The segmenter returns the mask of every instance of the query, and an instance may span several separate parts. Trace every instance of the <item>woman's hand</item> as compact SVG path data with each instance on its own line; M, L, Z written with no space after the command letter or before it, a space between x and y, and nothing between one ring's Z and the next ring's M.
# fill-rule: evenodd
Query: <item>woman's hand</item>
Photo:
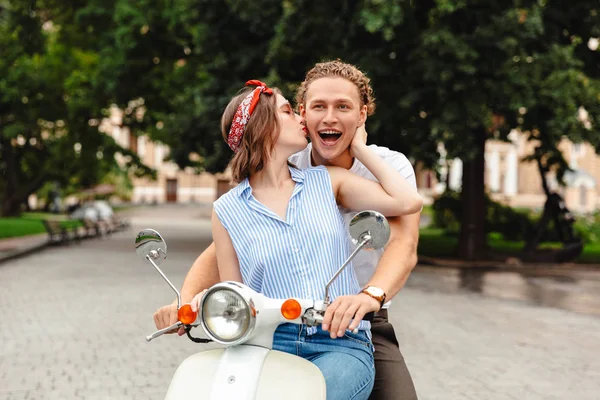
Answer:
M355 157L355 150L359 149L362 147L366 146L367 139L368 133L367 133L365 128L365 124L363 123L362 125L357 128L355 134L351 143L350 150L352 157Z

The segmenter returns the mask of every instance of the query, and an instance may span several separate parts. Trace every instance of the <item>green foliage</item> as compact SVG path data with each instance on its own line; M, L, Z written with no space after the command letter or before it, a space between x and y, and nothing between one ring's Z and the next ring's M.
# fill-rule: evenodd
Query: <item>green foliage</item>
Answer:
M517 210L492 200L486 195L485 199L486 207L486 216L485 227L488 234L495 233L500 234L504 240L513 241L520 241L525 240L534 230L536 221L527 210ZM463 210L459 192L451 191L447 191L436 198L433 204L433 223L436 228L440 228L449 233L456 234L460 229L460 222Z
M492 200L486 195L486 218L485 225L488 235L497 235L496 238L508 241L525 241L534 231L541 215L530 210L524 209L515 209ZM460 229L460 220L463 209L460 199L460 192L447 191L436 198L432 206L433 213L432 226L451 235L456 235ZM576 216L574 227L576 235L582 239L585 244L600 243L600 212L592 215ZM554 228L554 221L550 220L541 237L542 242L558 242L560 239Z
M308 69L320 60L338 58L357 65L371 77L379 109L368 121L369 140L400 151L432 167L438 163L438 143L444 143L448 158L459 157L468 162L479 150L480 139L506 139L511 129L520 128L536 143L546 166L564 171L566 164L556 145L566 136L576 142L585 140L600 147L600 52L587 49L588 38L600 36L598 0L583 0L571 3L530 0L434 0L430 1L372 0L326 2L315 0L210 1L120 0L99 1L19 0L0 3L0 147L12 150L0 160L0 193L14 192L15 182L30 182L19 196L48 180L58 181L69 190L92 185L114 170L113 154L125 153L131 173L152 173L103 134L99 136L96 125L113 103L124 110L123 126L171 146L170 157L178 164L212 172L223 170L232 155L221 136L218 119L228 100L248 79L264 79L290 96ZM476 221L489 220L504 230L525 230L521 217L493 206L487 218L482 215ZM581 106L589 113L585 124L577 117ZM467 184L483 194L483 180ZM463 209L474 210L473 204L463 204Z
M102 58L93 48L81 48L74 36L66 36L77 30L64 22L70 8L58 1L44 1L34 2L19 0L0 5L0 46L3 55L0 62L0 215L16 215L26 198L49 182L57 182L67 193L96 184L109 171L115 166L115 155L119 153L126 157L125 169L136 174L152 174L151 170L142 165L137 155L123 149L110 137L98 131L98 123L104 117L110 98L103 93L103 82L98 76Z
M46 232L46 230L42 222L45 219L61 220L61 226L69 229L78 226L82 226L81 222L73 220L68 220L63 216L57 216L53 214L37 213L25 213L19 218L0 218L0 239L38 234Z
M593 244L600 245L600 212L596 211L593 215L583 216L579 216L575 222L574 227L578 235L583 239L584 243L589 244Z
M420 230L420 236L418 248L418 255L423 256L446 258L453 258L457 256L456 249L457 249L458 239L456 235L450 235L441 229L435 229L427 228ZM520 241L506 241L500 235L488 234L488 244L495 254L512 255L517 255L523 248L526 242ZM580 263L587 263L600 264L600 242L586 244L581 255L574 261ZM540 245L540 248L561 248L561 243L545 242Z

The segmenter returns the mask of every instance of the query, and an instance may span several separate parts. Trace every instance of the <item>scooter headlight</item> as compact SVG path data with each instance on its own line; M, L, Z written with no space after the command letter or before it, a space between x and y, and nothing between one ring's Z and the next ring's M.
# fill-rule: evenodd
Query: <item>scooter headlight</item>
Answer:
M206 293L203 298L201 310L202 314L202 326L209 337L216 342L224 344L233 344L241 342L250 334L254 327L256 313L250 300L246 298L235 290L228 288L218 287L214 287Z

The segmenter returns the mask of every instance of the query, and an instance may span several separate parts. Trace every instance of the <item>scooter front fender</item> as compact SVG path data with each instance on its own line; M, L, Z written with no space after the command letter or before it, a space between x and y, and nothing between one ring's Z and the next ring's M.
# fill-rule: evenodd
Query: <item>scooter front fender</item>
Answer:
M195 400L199 399L214 400L278 400L284 398L288 400L326 400L325 382L322 373L314 364L297 356L256 346L242 345L223 349L215 349L195 354L184 360L175 373L168 390L165 400Z

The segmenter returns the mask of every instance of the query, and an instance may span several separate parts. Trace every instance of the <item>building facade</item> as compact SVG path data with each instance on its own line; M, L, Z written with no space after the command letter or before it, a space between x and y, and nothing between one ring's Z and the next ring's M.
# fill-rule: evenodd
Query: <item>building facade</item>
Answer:
M535 143L527 140L527 136L514 130L509 136L509 142L488 140L485 149L485 186L493 199L514 207L532 208L537 209L542 208L546 199L538 166L535 162L526 162L522 159L534 153ZM548 173L547 180L550 190L558 192L565 200L568 209L576 213L592 213L600 207L600 194L598 187L600 180L600 158L589 143L575 144L565 139L558 146L572 170L566 173L564 178L565 186L560 186L553 173ZM417 167L417 183L421 193L430 200L444 191L447 184L451 189L460 190L462 178L462 163L460 159L447 160L442 156L439 169L442 178L438 180L435 172ZM443 146L439 146L440 154L444 154Z
M179 169L176 164L165 160L169 153L169 147L163 144L149 140L147 136L136 136L126 127L122 127L122 111L114 106L111 110L110 117L103 120L100 126L101 131L112 136L118 144L137 153L143 163L157 171L157 180L146 178L133 178L133 190L131 202L142 204L170 203L211 202L215 199L218 177L208 173L196 174L193 168Z

